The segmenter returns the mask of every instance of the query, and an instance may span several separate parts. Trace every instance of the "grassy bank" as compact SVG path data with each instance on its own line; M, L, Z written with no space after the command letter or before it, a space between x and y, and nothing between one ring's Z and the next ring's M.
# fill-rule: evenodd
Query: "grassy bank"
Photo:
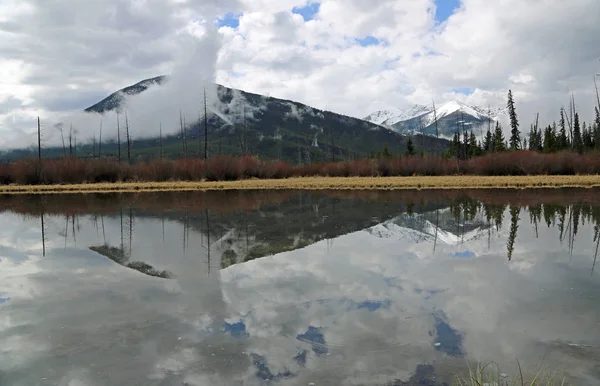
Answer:
M139 182L92 183L78 184L42 185L0 185L0 194L65 193L142 192L173 191L222 190L255 190L262 189L285 190L378 190L417 189L483 189L498 188L503 189L579 187L600 187L600 175L564 176L552 176L540 175L538 176L425 176L403 177L296 177L284 179L251 179L231 181L207 181Z

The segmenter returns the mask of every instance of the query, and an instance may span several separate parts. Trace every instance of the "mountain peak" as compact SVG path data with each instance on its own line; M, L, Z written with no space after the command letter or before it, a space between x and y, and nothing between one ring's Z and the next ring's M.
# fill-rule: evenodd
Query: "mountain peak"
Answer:
M415 105L405 110L397 109L374 113L364 119L368 121L391 128L403 134L412 134L420 132L430 135L435 135L438 130L440 135L450 137L456 130L456 124L457 118L472 128L488 123L490 120L494 121L498 120L500 116L506 115L506 108L496 108L494 109L471 105L465 103L457 100L451 100L436 106L435 113L433 106ZM437 120L438 127L436 130L435 124Z

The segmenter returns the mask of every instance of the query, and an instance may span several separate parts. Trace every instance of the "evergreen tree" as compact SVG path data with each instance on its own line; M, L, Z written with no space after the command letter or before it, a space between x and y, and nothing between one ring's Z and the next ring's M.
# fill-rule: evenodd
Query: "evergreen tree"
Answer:
M406 147L406 154L407 156L411 156L415 154L415 151L412 139L412 137L411 135L408 139L408 141Z
M587 149L593 149L594 147L592 128L591 126L588 127L585 122L584 122L582 126L582 134L583 146Z
M543 149L542 136L541 130L536 127L537 126L532 125L531 127L529 145L529 149L535 151L542 151Z
M528 143L526 138L524 138L523 141L523 149L527 149L528 147Z
M530 126L529 141L529 150L535 150L535 139L537 134L536 131L537 131L534 125L533 124Z
M463 133L463 158L466 159L470 158L471 149L470 148L470 141L469 136L466 130Z
M456 132L451 143L452 155L453 157L460 158L461 150L460 152L461 146L460 139L458 130Z
M579 119L579 114L576 112L574 116L573 135L573 146L576 150L577 152L582 153L583 151L583 143L582 136Z
M502 129L498 122L497 121L495 131L493 137L493 151L496 152L501 152L506 150L505 140L503 134Z
M511 90L509 90L507 106L510 120L511 131L510 142L510 150L520 150L520 136L519 125L515 109L515 106Z
M469 138L469 158L472 158L480 155L481 151L476 138L475 134L471 131Z
M544 133L543 148L543 152L545 153L549 153L554 151L555 147L555 133L554 135L551 125L547 126Z
M566 130L565 117L565 113L563 108L561 108L560 111L560 118L559 125L560 131L558 135L557 145L557 149L562 150L566 149L570 146L567 135Z
M493 137L491 132L488 128L488 130L485 136L483 144L483 150L486 154L487 153L492 151L493 140Z
M391 153L389 151L387 144L385 144L384 147L383 152L382 154L383 158L387 158L388 159L392 157ZM409 138L409 142L410 142L412 146L412 143L410 136Z

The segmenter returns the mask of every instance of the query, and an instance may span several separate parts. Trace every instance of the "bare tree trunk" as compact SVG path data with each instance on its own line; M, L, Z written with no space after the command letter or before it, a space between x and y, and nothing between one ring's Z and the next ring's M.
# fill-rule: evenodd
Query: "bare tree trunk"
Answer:
M102 154L102 118L101 118L99 134L98 154L99 159L100 158Z
M72 140L72 124L70 125L69 136L69 154L72 158L73 155Z
M127 111L126 114L126 122L125 120L126 126L126 131L127 145L127 149L128 163L131 164L131 145L129 129L128 118Z
M182 111L180 109L180 132L182 143L182 154L184 158L185 156L185 140L184 127Z
M208 157L208 124L207 109L207 105L206 88L204 88L204 120L205 138L204 157L205 161Z
M37 122L38 140L38 159L40 162L41 164L41 132L40 119L38 115Z
M159 158L162 159L163 157L163 146L162 129L162 123L160 123L159 126L159 143L160 149Z
M440 155L439 148L439 133L437 116L437 112L434 100L432 100L434 112L434 118L436 130L436 154L439 158Z
M92 151L92 158L95 158L96 139L96 135L95 132L93 136Z
M186 157L188 154L188 150L187 133L187 129L185 117L184 115L183 120L183 133L184 149L184 153Z
M64 157L68 156L67 155L66 152L66 148L65 143L64 134L62 126L60 128L61 136L62 140L63 152Z
M597 105L599 113L600 111L600 95L598 89L597 83L596 80L596 76L594 76L594 83L597 100Z
M120 123L119 114L117 111L117 129L118 139L117 143L118 155L118 161L120 164L121 160L121 151L120 132Z

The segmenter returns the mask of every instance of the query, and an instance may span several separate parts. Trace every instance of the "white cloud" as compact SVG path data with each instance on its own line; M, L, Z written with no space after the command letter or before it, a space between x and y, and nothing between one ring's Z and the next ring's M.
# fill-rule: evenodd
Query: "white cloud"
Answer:
M444 23L436 24L434 0L399 1L321 0L318 14L310 21L292 12L293 8L308 5L305 0L215 1L179 0L147 0L141 1L107 0L100 3L29 0L24 2L2 3L0 11L0 57L7 58L0 61L0 146L22 146L34 143L35 116L40 115L45 122L83 108L116 90L145 78L172 72L184 63L190 64L182 74L195 79L213 79L226 85L257 93L290 99L360 118L377 109L393 107L405 108L415 103L426 104L454 99L476 104L498 106L504 105L508 88L513 90L524 133L538 111L545 122L555 119L560 106L568 103L568 93L574 92L584 120L592 119L594 98L592 75L600 69L597 48L600 44L599 2L594 0L537 0L525 2L518 0L463 0L459 9ZM205 36L203 22L210 22L230 12L241 15L238 27L221 27L215 45L193 42ZM354 40L370 36L378 39L380 44L363 47ZM192 104L200 104L199 95L176 92ZM196 51L192 62L180 59L198 46L207 47L207 51ZM474 90L469 96L452 91L459 88Z

